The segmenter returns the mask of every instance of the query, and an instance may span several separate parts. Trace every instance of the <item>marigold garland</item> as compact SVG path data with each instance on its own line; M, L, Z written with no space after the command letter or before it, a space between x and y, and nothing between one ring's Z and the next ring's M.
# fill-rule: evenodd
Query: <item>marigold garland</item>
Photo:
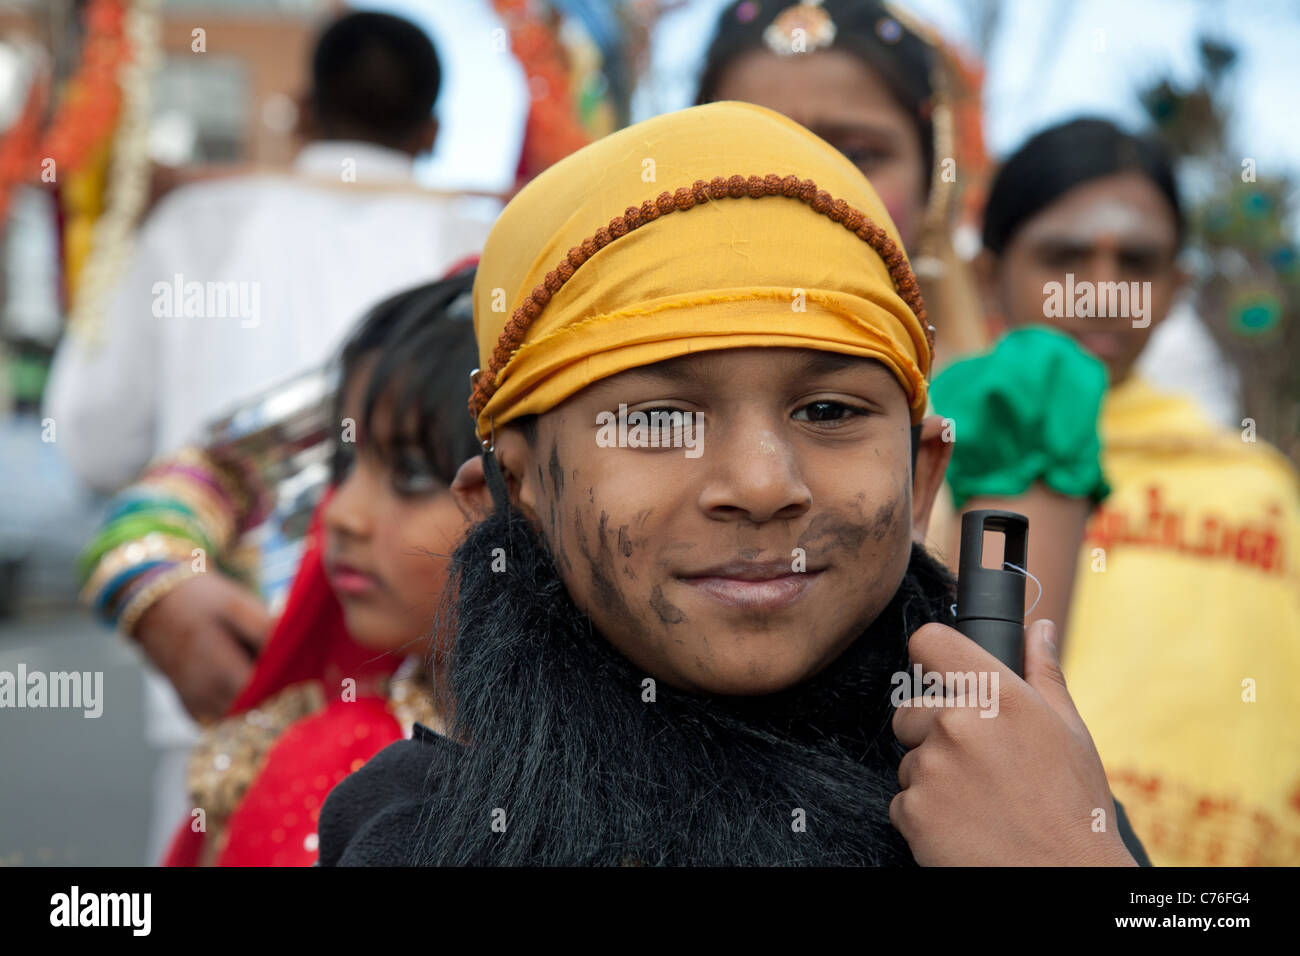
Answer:
M518 175L519 181L526 181L561 159L588 144L592 139L578 120L565 54L549 24L544 23L536 11L537 5L529 0L493 0L493 7L506 24L512 52L524 70L530 94L530 106L525 128L524 145Z

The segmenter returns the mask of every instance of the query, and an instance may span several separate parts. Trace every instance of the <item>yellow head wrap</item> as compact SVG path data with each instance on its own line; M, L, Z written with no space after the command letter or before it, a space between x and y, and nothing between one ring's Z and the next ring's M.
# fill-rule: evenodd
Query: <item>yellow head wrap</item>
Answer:
M803 347L877 359L893 371L907 395L915 424L924 413L933 334L895 228L874 189L852 163L826 142L779 114L750 104L723 101L660 116L619 131L572 154L536 178L508 204L487 238L474 288L474 320L481 362L470 404L482 438L514 418L547 411L592 383L625 370L704 350L761 346Z

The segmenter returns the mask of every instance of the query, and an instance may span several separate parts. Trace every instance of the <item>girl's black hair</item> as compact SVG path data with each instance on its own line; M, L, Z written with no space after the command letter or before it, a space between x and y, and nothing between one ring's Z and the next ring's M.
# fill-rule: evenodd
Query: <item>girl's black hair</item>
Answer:
M381 302L368 313L342 349L340 384L335 402L336 420L342 422L344 397L364 364L367 377L356 430L381 458L391 461L400 445L414 446L422 452L431 470L443 483L450 484L460 464L480 451L467 405L470 391L470 373L479 361L472 323L470 294L475 273L471 268L450 277L403 291ZM391 402L392 434L381 433L382 441L375 442L373 425L377 406L386 400Z
M994 254L1001 254L1024 223L1069 191L1094 180L1134 171L1148 178L1167 199L1174 217L1180 245L1184 237L1185 223L1172 157L1155 139L1129 134L1105 118L1079 118L1047 128L1033 136L1005 161L992 183L984 215L983 245Z
M925 182L928 195L934 161L931 71L935 52L919 37L897 22L878 0L825 0L822 7L835 23L836 33L829 49L842 50L857 57L882 80L897 104L905 111L917 129L925 166ZM714 37L706 55L695 101L697 105L715 101L725 70L744 54L768 49L763 34L781 12L794 4L795 0L745 0L729 4L718 19Z

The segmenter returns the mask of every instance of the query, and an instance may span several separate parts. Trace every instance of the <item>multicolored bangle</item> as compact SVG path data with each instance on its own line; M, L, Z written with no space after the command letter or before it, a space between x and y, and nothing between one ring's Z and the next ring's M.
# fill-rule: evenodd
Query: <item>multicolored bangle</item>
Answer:
M255 492L242 486L239 477L198 448L187 448L151 464L140 480L118 495L108 508L104 524L77 560L82 583L81 600L101 620L129 634L150 604L187 577L206 569L206 562L196 567L191 559L196 548L221 567L241 534L255 519L260 500Z
M128 636L134 636L134 630L140 619L151 606L177 586L197 574L188 563L173 566L159 574L129 597L116 620L117 630Z
M193 541L193 546L201 548L207 553L215 552L213 544L203 532L197 520L183 520L174 512L162 507L145 512L137 512L112 521L101 530L79 559L81 577L84 582L88 582L101 562L111 553L126 545L141 541L152 533Z
M141 538L131 540L119 545L102 557L82 590L80 597L83 603L89 605L105 602L114 589L114 581L139 572L147 564L155 564L160 561L178 563L191 560L196 544L192 539L158 532L152 532Z

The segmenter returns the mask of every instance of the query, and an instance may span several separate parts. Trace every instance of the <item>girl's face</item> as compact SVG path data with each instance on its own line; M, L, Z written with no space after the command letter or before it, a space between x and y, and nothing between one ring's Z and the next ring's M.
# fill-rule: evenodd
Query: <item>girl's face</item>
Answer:
M447 487L435 474L417 445L392 444L392 422L389 410L382 401L374 416L376 434L341 444L342 475L322 516L325 536L324 563L332 588L342 604L349 632L358 643L381 651L399 651L433 636L434 612L447 575L448 558L464 531L465 522ZM345 392L344 416L360 423L366 375L356 374ZM380 457L375 445L392 449L390 456Z
M880 78L856 56L840 50L821 50L813 53L785 56L764 50L741 55L724 70L713 98L753 103L779 112L818 135L846 155L872 183L898 229L905 248L911 249L923 219L929 171L924 169L922 145L916 123L896 101Z
M607 639L645 673L682 689L715 694L762 694L787 687L812 676L837 657L875 618L895 594L908 565L914 518L927 516L938 481L920 480L914 501L910 418L905 394L892 373L874 361L807 349L752 348L704 352L630 370L597 382L539 418L531 444L515 427L497 431L497 449L519 506L547 538L569 593ZM703 434L695 447L610 446L621 404L632 428L636 411L688 411ZM941 475L948 445L922 442L917 474Z
M1009 327L1043 323L1072 336L1106 365L1113 384L1126 379L1155 327L1166 317L1184 276L1176 264L1178 241L1176 219L1168 201L1148 178L1138 173L1123 173L1098 179L1074 188L1024 222L998 259L984 253L979 264L993 316ZM1107 293L1103 308L1100 291L1116 289L1115 283L1123 283L1127 299ZM1089 290L1094 300L1091 310L1082 296ZM1068 308L1067 290L1073 290L1073 308Z

